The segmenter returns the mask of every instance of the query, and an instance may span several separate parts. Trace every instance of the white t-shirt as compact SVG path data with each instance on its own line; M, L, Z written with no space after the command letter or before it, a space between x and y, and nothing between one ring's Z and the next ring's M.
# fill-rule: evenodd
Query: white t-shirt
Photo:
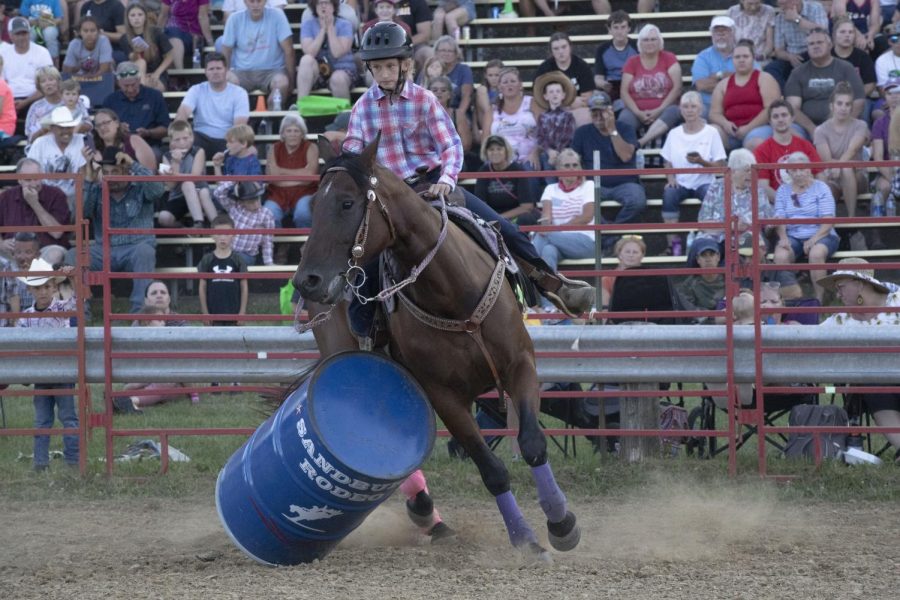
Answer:
M707 124L696 134L686 134L683 125L677 127L669 132L660 155L675 168L697 168L698 166L687 161L687 153L696 151L706 160L711 162L723 160L727 158L720 136L715 128ZM695 190L702 185L712 184L715 178L712 174L679 174L675 176L677 184L685 188Z
M87 163L82 152L84 147L83 134L74 135L64 151L60 150L52 133L40 137L32 143L27 153L28 157L37 161L41 164L43 173L64 173L75 174ZM74 197L75 191L75 184L74 179L57 179L55 180L44 180L44 184L58 187L70 198Z
M567 225L574 219L582 214L584 205L594 203L594 184L592 180L586 180L578 187L568 192L563 191L557 183L546 186L540 201L552 203L552 225ZM578 233L594 239L594 231L575 231L567 233Z
M0 43L0 54L4 62L3 77L9 85L13 93L14 98L25 98L35 93L35 74L38 69L45 66L53 66L53 61L48 50L42 46L32 42L29 46L29 50L23 54L16 52L14 45L7 43Z

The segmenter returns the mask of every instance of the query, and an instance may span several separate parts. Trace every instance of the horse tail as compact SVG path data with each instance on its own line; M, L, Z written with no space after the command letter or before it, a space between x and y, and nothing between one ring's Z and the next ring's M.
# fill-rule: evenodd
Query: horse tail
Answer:
M285 385L273 386L271 391L260 394L261 404L259 411L266 419L276 412L292 394L308 380L321 363L322 359L320 358L302 369L297 374L294 380L290 383Z

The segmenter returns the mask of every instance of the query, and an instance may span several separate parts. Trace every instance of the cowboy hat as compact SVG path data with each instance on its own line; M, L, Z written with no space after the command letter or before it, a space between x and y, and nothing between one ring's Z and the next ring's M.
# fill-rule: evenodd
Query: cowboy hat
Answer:
M257 199L263 196L265 192L264 186L254 181L242 181L233 186L230 194L235 200L240 201L252 200Z
M35 275L27 275L22 277L17 277L17 279L26 285L35 287L43 285L51 280L58 282L65 280L67 276ZM50 272L56 270L52 265L42 258L34 258L29 268L29 273L34 272Z
M575 98L576 92L571 80L562 71L553 71L540 76L534 81L533 90L533 100L542 110L549 110L549 105L543 97L544 91L547 85L551 83L557 83L562 86L565 96L562 102L561 106L567 106L571 105Z
M70 109L65 106L58 106L51 112L47 120L49 125L68 128L69 127L76 127L80 125L82 121L81 117L74 117Z
M888 287L883 283L867 272L851 270L838 270L830 275L820 279L816 282L824 288L831 291L835 291L837 280L850 279L866 283L870 285L877 291L884 294L889 293Z

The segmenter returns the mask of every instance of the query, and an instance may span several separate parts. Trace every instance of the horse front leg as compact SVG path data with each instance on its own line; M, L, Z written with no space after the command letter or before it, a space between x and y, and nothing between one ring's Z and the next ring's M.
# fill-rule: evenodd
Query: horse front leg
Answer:
M424 534L430 537L433 544L451 540L456 537L456 532L444 523L432 500L424 474L419 468L403 482L400 487L401 492L407 497L406 503L407 513L411 521L421 529Z
M430 389L428 394L433 406L451 434L458 440L476 465L486 488L493 495L506 527L510 543L531 561L552 564L552 559L548 551L539 544L535 534L522 513L510 489L509 473L505 465L489 448L481 434L468 406L469 402L451 391Z
M566 497L556 481L547 456L547 446L546 437L538 420L538 414L540 403L536 370L525 361L518 373L512 377L506 388L510 393L519 416L520 425L518 439L523 458L530 467L537 490L539 503L547 519L548 538L553 548L559 551L568 551L574 549L580 541L580 531L575 514L568 510Z

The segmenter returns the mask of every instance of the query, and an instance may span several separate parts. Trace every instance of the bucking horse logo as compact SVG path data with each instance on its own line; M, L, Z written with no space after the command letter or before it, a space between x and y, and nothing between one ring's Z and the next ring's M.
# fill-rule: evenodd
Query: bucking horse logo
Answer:
M290 521L299 526L312 531L323 533L325 530L316 529L302 523L302 521L309 521L327 519L343 514L343 511L324 506L320 507L316 506L309 508L300 507L296 505L290 505L290 511L294 516L282 513L282 515Z

